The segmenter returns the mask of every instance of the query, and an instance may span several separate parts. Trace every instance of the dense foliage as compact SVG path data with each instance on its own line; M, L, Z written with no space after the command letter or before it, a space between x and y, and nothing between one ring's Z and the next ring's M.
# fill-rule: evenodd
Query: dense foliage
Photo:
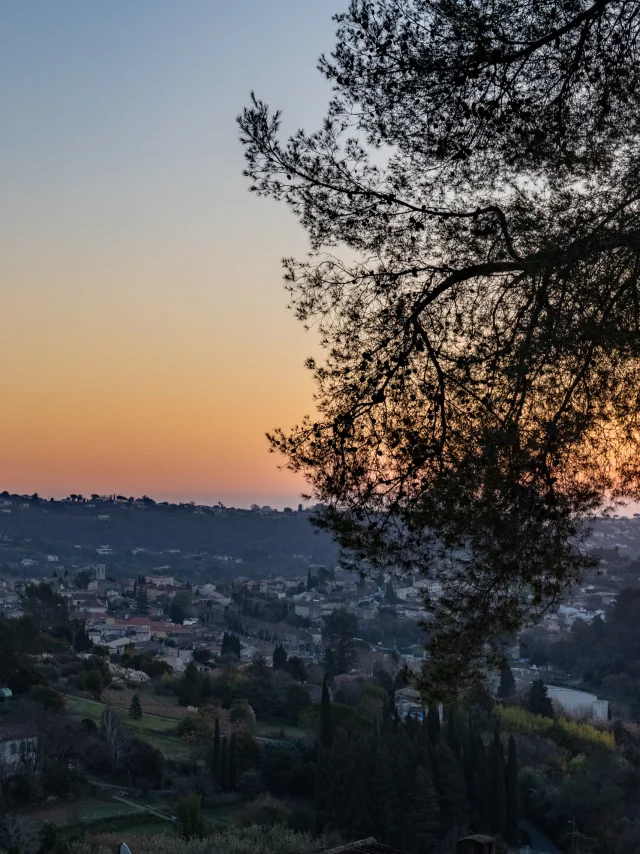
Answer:
M337 535L347 565L436 573L445 593L431 608L431 660L425 686L433 695L476 675L495 632L513 630L544 612L590 562L581 546L585 532L581 519L605 501L638 493L639 262L640 212L638 3L624 0L502 0L489 4L464 0L351 0L348 11L337 16L336 49L319 63L334 92L322 129L279 139L280 116L256 98L238 119L253 191L286 202L310 235L311 260L284 262L293 306L300 320L319 328L328 356L320 367L310 360L318 384L318 414L290 431L272 435L273 447L285 455L289 467L306 475L314 494L327 505L319 522Z

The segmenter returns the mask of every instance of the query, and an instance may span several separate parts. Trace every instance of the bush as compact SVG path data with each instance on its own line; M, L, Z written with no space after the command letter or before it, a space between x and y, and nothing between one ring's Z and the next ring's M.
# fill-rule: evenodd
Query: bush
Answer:
M506 707L498 705L496 710L504 729L508 732L514 732L524 734L535 734L548 736L558 743L575 753L579 753L585 745L589 746L602 745L611 750L615 748L615 738L612 732L601 730L590 724L568 720L561 717L556 720L533 714L519 707Z
M236 723L245 725L250 729L254 729L256 722L256 717L253 709L249 703L245 700L234 700L231 705L229 716L230 723Z
M50 711L59 711L65 708L65 701L64 696L54 689L48 686L42 685L34 685L29 692L30 698L42 704L44 708Z
M289 824L291 817L291 810L284 802L276 798L269 793L265 793L258 796L256 799L246 806L238 820L239 824L246 826L255 825L272 827L279 824Z

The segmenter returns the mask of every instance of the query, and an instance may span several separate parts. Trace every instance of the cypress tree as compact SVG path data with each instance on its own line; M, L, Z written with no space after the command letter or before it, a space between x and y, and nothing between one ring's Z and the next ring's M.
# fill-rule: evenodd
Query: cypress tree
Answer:
M456 715L456 707L452 705L448 705L443 709L444 727L444 737L445 741L460 762L462 759L462 745L458 737Z
M229 792L229 759L227 739L226 736L223 736L221 744L220 773L220 787L222 792Z
M238 783L238 760L237 739L235 731L231 737L229 755L229 787L231 791L236 791Z
M325 793L327 816L330 820L332 825L349 831L352 818L350 811L351 794L356 783L353 777L353 740L348 737L343 729L338 729L334 737L332 749L327 753L326 774L326 789Z
M506 772L506 826L505 839L509 846L517 846L519 842L519 817L518 784L518 774L517 751L514 738L510 735L508 745L507 763Z
M276 645L273 654L273 670L286 669L288 656L283 646L281 645Z
M372 825L371 808L372 793L371 784L373 772L371 739L365 736L360 738L352 744L347 756L346 771L346 778L349 784L346 802L346 823L345 828L353 838L358 839L366 838L371 832Z
M408 821L409 832L407 841L409 849L419 854L430 851L438 835L439 817L439 810L436 792L431 774L425 767L418 765L415 772L413 794L409 808Z
M331 703L328 686L327 676L326 673L323 680L320 713L320 742L322 747L326 750L331 749L333 742L333 733L331 715Z
M215 722L212 758L212 777L216 783L220 784L221 774L221 741L220 732L219 719L217 716Z
M507 661L503 667L502 667L500 675L500 684L498 689L497 696L501 698L507 698L513 696L516 688L515 681L511 668Z
M383 698L382 713L381 732L383 734L389 730L390 726L391 713L391 709L394 704L393 698Z
M446 833L455 828L461 828L467 825L468 819L469 807L465 792L465 780L460 766L449 747L441 742L432 749L432 758L433 780L436 788L440 810L441 830Z
M136 692L132 698L129 710L129 715L134 719L140 719L142 716L142 709L139 696Z
M400 722L400 718L399 713L394 701L392 705L391 714L392 712L392 727L394 732L397 732L399 730Z
M402 835L405 829L405 825L403 812L406 805L403 801L402 794L402 780L412 783L413 779L400 754L397 732L390 730L383 739L378 754L378 765L379 785L377 795L379 814L378 812L377 838L386 844L402 845Z
M548 695L547 688L543 681L542 679L532 681L527 698L527 708L530 713L546 717L553 718L553 706L551 700Z
M492 750L492 808L491 812L492 822L491 830L493 834L500 836L504 839L506 832L506 787L504 753L499 728L496 725Z
M427 730L429 742L432 745L439 744L441 727L438 705L433 704L429 706L427 714Z
M491 794L487 760L487 752L481 737L472 723L470 730L467 752L467 775L469 796L474 812L476 825L479 830L487 832L491 830Z
M323 663L325 671L325 677L328 677L332 682L337 673L337 666L334 654L331 647L327 646L325 650L324 660Z

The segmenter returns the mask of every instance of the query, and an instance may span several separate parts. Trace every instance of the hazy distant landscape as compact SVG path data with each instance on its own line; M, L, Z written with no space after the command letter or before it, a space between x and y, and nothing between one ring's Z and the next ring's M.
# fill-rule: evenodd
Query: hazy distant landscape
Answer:
M115 575L136 574L163 565L195 579L212 575L218 579L244 575L258 576L265 573L290 574L305 572L309 564L335 564L338 551L331 537L311 524L312 510L277 511L266 508L247 510L186 504L176 505L157 503L150 499L136 501L103 499L49 501L12 495L6 492L0 495L0 564L23 572L22 560L33 560L28 574L37 574L34 567L51 569L50 556L56 557L62 565L104 561Z

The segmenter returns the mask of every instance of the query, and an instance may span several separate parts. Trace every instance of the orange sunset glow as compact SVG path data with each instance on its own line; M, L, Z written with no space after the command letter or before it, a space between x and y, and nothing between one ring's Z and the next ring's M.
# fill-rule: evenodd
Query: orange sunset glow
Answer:
M254 501L282 506L296 501L304 485L300 479L278 469L279 459L269 454L264 431L294 423L312 409L312 384L302 362L318 348L315 337L304 332L286 309L279 258L307 251L306 238L287 211L249 196L234 119L258 79L265 95L313 125L326 103L327 89L315 71L313 58L331 45L333 4L320 1L313 12L292 0L281 0L247 19L241 2L223 10L218 4L194 4L186 14L171 3L116 4L107 9L71 2L56 10L46 3L20 4L5 11L1 101L6 130L0 167L3 190L0 265L3 285L0 318L4 363L0 384L3 406L3 430L0 457L2 489L51 495L110 492L246 505ZM271 36L281 41L295 32L295 45L286 55L274 53ZM309 90L317 96L309 107Z

